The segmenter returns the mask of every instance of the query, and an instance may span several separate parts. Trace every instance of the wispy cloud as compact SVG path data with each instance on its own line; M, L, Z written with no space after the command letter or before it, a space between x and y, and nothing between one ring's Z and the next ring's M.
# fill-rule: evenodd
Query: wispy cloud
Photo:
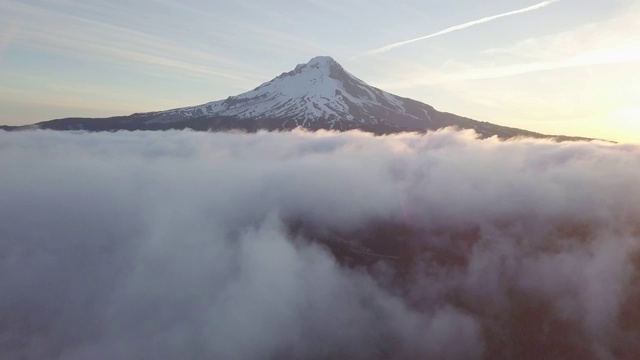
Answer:
M0 30L0 56L2 55L4 51L8 46L14 37L15 33L16 33L17 25L15 20L13 20L9 22L9 27L3 30Z
M394 78L389 81L375 84L389 90L404 89L427 86L436 86L440 89L448 84L469 80L489 80L529 74L577 68L619 64L640 63L640 34L638 30L637 19L640 14L640 8L629 8L623 13L610 19L586 24L561 32L543 36L529 38L501 47L491 48L460 60L448 60L437 66L421 65L417 66L403 65L404 72L402 77L394 73ZM376 61L393 61L386 58L376 58ZM462 90L456 89L456 94Z
M0 17L0 21L11 17L19 19L20 30L13 37L19 44L56 51L69 51L98 58L105 61L157 69L176 74L230 81L240 84L244 87L255 85L262 77L251 73L248 69L244 69L233 59L215 52L203 50L204 46L186 45L170 38L112 23L94 20L89 17L67 14L59 10L40 7L8 1L1 6L8 12ZM2 39L0 39L0 50L2 47ZM92 10L99 11L100 7Z
M477 25L492 21L501 18L525 13L543 8L562 0L547 0L532 6L525 8L504 13L483 18L447 28L443 30L421 37L395 43L376 49L364 53L367 54L374 54L383 53L402 46L415 42L432 38L449 33L465 29Z
M556 61L541 62L519 63L501 66L476 68L449 75L448 80L468 80L491 79L513 76L542 71L547 71L579 67L631 63L640 62L640 42L636 42L631 44L589 52L585 52L572 57Z
M571 68L599 66L603 65L636 63L640 62L640 34L638 30L637 19L640 14L640 8L636 7L629 9L620 15L607 20L588 24L563 32L535 38L530 38L505 47L488 49L480 54L475 59L456 71L453 79L459 80L474 79L491 79L544 71L558 70Z

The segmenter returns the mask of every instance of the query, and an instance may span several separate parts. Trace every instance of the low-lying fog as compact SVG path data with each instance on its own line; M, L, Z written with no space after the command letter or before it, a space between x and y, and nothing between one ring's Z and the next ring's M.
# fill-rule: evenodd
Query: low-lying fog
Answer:
M489 359L640 359L640 146L595 143L559 143L537 140L477 140L474 133L448 130L423 135L409 134L378 137L362 133L307 132L242 134L180 132L73 133L40 131L0 132L0 359L15 359Z

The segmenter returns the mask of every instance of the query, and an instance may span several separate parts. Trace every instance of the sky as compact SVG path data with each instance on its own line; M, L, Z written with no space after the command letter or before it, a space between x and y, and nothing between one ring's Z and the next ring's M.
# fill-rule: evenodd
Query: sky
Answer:
M451 1L419 0L379 1L349 0L282 0L264 1L142 0L134 2L119 0L0 0L0 124L17 125L70 116L102 117L196 105L242 93L318 55L330 55L354 75L372 85L395 94L419 100L441 110L484 121L546 133L603 138L621 142L640 143L640 11L640 0L461 0Z

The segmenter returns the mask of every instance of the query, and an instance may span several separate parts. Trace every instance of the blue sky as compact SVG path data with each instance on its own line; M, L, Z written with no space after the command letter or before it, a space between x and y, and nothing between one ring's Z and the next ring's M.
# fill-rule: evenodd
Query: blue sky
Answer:
M547 133L590 136L640 144L640 21L640 0L518 0L394 1L334 0L262 1L141 0L134 2L118 0L0 0L0 124L22 124L68 116L110 116L180 107L221 99L244 92L318 55L330 55L360 79L393 93L422 101L442 110L485 121ZM390 48L384 48L451 29L457 30Z

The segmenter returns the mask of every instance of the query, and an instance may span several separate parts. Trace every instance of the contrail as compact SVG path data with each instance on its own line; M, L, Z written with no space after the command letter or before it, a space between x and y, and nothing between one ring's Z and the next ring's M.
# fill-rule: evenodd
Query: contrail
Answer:
M431 38L452 32L468 28L480 24L492 21L499 18L525 13L546 7L561 0L547 0L535 5L525 8L505 13L487 17L451 27L432 34L417 38L388 45L380 48L365 52L365 54L372 54L383 53L398 47L411 43Z

